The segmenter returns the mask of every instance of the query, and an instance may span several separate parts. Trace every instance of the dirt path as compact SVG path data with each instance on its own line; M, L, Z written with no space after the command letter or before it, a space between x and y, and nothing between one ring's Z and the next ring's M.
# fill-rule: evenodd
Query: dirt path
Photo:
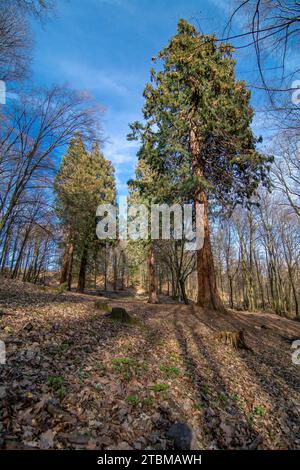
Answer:
M193 431L192 448L210 448L265 449L300 448L300 367L293 364L291 358L291 341L300 338L300 324L271 314L230 312L227 316L220 316L191 307L172 303L149 305L142 300L126 297L109 301L113 305L123 306L140 320L138 325L130 326L111 322L94 305L95 297L91 295L63 294L53 290L43 290L19 283L13 286L10 282L2 280L0 290L0 337L7 345L7 365L0 365L0 393L1 407L0 446L7 449L18 448L161 449L172 448L173 442L166 437L171 424L178 421L185 423ZM252 351L237 351L223 345L216 339L218 330L244 329L246 343Z

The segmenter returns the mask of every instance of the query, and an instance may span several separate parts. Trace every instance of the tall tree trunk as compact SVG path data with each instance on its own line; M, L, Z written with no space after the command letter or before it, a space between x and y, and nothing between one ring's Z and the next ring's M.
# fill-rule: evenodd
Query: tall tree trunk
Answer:
M232 276L228 276L229 281L230 295L230 308L233 309L234 309L234 305L233 292L233 280Z
M249 231L249 257L248 280L248 299L249 303L248 307L250 311L255 311L256 307L255 297L254 284L253 261L254 244L253 235L254 235L253 218L251 212L248 213Z
M197 251L197 264L198 286L197 304L204 308L225 313L226 311L221 300L217 287L213 258L210 239L210 233L208 213L208 204L207 197L204 191L200 191L196 196L196 204L203 204L204 209L203 220L202 222L204 226L204 239L202 248Z
M298 318L299 315L299 306L297 292L295 281L295 274L293 271L293 269L290 262L287 259L288 272L291 288L292 293L295 307L295 313Z
M149 253L148 263L149 277L149 294L148 303L158 303L156 284L155 260L155 256L153 244L151 242Z
M81 258L80 265L78 280L78 282L77 291L83 293L85 288L86 273L87 261L87 249L88 248L84 247Z
M68 282L69 273L71 265L71 259L73 255L73 243L69 242L68 242L65 247L63 262L60 279L60 284L64 284Z
M202 187L195 195L195 206L202 204L204 209L203 220L197 223L203 223L204 233L204 239L202 248L197 251L197 265L198 283L197 304L204 308L214 310L225 313L226 311L218 292L215 273L211 246L208 210L208 202L207 195ZM192 120L190 124L189 142L193 163L193 171L199 179L203 178L203 170L201 164L201 144L197 136L197 126Z
M29 228L26 232L19 251L18 255L11 277L13 279L18 277L19 270L23 260L23 254L31 231L31 227L29 227Z
M180 284L180 288L182 297L182 299L187 306L189 304L189 302L186 292L185 283L184 279L180 279L179 284Z
M0 260L1 268L0 267L1 272L4 272L4 270L9 253L11 241L11 227L7 232L5 238L5 240L3 244L1 258Z
M176 277L175 273L173 269L171 269L171 279L172 293L172 297L175 301L177 298L177 288Z
M123 290L124 290L125 286L125 263L126 261L125 254L122 250L121 257L121 285L120 289Z
M72 283L72 271L73 265L74 251L74 247L73 243L72 243L69 262L69 267L68 271L67 284L68 290L71 291Z
M23 271L23 276L22 280L24 281L28 281L30 282L31 277L32 263L30 264L29 265L32 254L31 252L31 248L29 245L29 248L27 252L25 263Z
M117 290L118 272L118 256L116 248L114 248L113 255L113 290L115 291Z
M107 289L107 245L105 241L104 256L104 290L106 293Z
M20 232L20 229L18 229L16 234L15 239L13 246L12 255L12 259L11 259L9 271L12 272L15 262L15 257L16 259L18 245Z
M161 272L160 265L158 265L158 293L160 296L161 292L161 288L162 284L161 279Z
M262 305L262 309L265 310L266 308L266 304L265 300L263 283L261 273L261 268L258 263L257 254L255 250L253 254L255 263L257 278L261 295Z

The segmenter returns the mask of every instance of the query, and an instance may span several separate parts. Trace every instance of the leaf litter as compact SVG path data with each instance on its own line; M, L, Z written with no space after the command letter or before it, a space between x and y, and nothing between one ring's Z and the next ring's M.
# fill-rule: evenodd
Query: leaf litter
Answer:
M0 366L0 447L6 449L174 449L178 441L195 449L300 449L300 389L299 366L292 364L290 345L286 338L300 338L300 324L263 312L252 313L231 311L222 316L193 307L162 300L160 305L148 305L143 299L132 296L108 299L110 305L124 308L139 321L131 326L111 322L104 313L95 308L95 296L72 293L58 293L52 288L42 288L25 283L1 279L0 296L0 339L6 343L7 363ZM216 341L216 331L243 330L251 351L235 350ZM182 430L183 435L172 439L170 429ZM187 436L191 437L187 445Z

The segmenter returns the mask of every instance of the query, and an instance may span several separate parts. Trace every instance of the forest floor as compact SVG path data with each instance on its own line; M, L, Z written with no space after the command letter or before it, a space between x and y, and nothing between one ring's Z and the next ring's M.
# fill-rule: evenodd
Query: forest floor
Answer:
M0 367L0 449L53 449L172 449L174 444L167 432L174 422L184 423L191 431L191 449L300 449L300 367L292 363L291 341L300 338L300 323L267 313L230 312L225 316L190 306L169 302L165 298L159 305L148 305L143 298L124 293L108 300L110 305L123 307L139 321L132 326L111 321L106 314L95 307L95 295L68 293L61 293L55 288L40 288L27 284L0 279L0 339L6 343L7 363ZM221 343L215 334L221 330L243 330L249 350L236 350Z

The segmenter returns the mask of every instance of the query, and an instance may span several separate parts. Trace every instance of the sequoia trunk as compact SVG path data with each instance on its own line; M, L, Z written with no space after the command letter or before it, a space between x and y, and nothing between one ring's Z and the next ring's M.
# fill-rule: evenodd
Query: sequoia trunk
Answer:
M196 204L202 204L204 209L203 214L203 236L204 236L202 248L197 251L197 265L198 289L197 304L204 308L224 312L225 310L218 292L215 273L210 237L210 233L208 213L208 204L207 197L204 191L200 191L196 197Z
M204 308L224 312L226 311L224 307L218 292L214 267L212 251L211 247L208 211L208 199L205 191L202 187L195 195L195 202L196 208L198 204L203 205L203 219L196 222L204 224L202 232L197 226L197 233L203 233L203 246L197 250L197 269L198 283L197 304ZM189 137L190 141L190 148L193 164L193 170L195 174L199 179L199 185L201 185L201 179L204 179L203 169L203 165L201 157L201 144L197 135L197 125L191 120Z
M60 284L63 284L68 283L68 280L70 276L70 272L72 264L73 250L73 243L67 243L65 250L63 259L63 263L60 280Z
M148 303L158 303L157 293L156 284L155 260L155 257L154 248L152 244L151 243L149 254L148 266L149 272L149 294Z
M78 281L77 291L80 292L84 292L85 286L86 271L87 263L87 250L88 249L84 248L82 254L81 259L79 272Z

